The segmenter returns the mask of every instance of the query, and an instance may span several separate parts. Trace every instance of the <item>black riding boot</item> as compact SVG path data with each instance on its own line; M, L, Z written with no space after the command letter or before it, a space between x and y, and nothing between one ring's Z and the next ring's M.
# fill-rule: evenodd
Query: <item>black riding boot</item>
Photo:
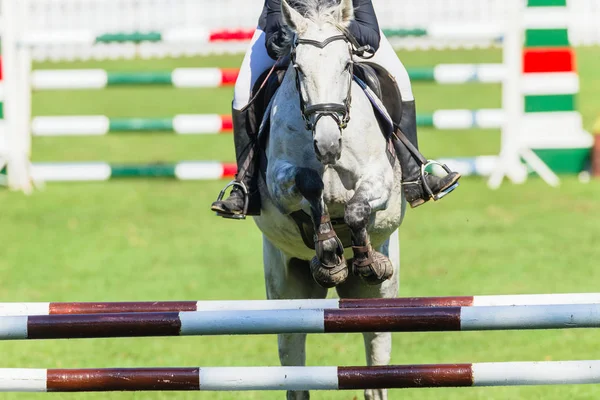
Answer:
M405 197L411 208L415 208L425 203L431 199L439 200L457 187L457 183L461 176L456 172L449 172L445 177L439 177L426 173L423 176L421 169L423 162L418 160L406 146L397 137L394 141L394 146L402 168L402 178ZM415 101L402 102L402 118L400 124L400 129L413 146L418 149L416 114Z
M218 200L212 203L211 210L216 212L220 216L227 218L243 219L247 215L260 215L260 196L258 192L257 181L255 174L256 169L256 144L257 140L255 136L249 134L249 123L248 118L249 112L237 110L232 107L233 132L237 166L237 173L234 181L228 185L233 187L228 198L224 200L221 199L224 193L224 190L220 195Z

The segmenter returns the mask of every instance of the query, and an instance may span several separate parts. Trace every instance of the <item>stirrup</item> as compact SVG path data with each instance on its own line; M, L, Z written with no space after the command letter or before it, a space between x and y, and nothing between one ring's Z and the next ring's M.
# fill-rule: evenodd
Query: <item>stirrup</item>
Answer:
M249 197L248 190L246 186L243 182L239 182L235 180L233 180L222 189L216 201L222 201L225 195L228 188L233 187L237 187L241 189L244 196L244 206L242 214L228 214L220 212L216 212L216 215L227 219L231 219L242 220L246 219L247 214L249 205Z
M427 167L434 165L437 165L443 168L447 174L454 172L446 165L434 160L428 160L426 164L422 164L421 169L421 178L424 188L426 192L432 200L436 201L440 200L444 197L449 194L459 186L459 183L457 182L451 186L437 194L434 194L427 182L425 175Z

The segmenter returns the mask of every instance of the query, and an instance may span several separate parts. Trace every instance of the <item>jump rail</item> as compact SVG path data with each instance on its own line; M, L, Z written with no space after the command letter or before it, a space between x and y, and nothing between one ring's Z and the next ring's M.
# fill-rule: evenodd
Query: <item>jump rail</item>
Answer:
M35 180L48 182L57 181L104 181L117 178L173 178L179 180L214 180L226 178L233 178L237 170L237 164L206 161L185 161L177 163L129 164L111 164L103 162L75 163L32 163L31 168L31 175Z
M27 303L0 303L0 316L51 315L128 313L139 312L182 312L205 311L236 310L335 309L389 308L404 307L455 307L488 306L521 306L575 304L600 304L600 293L574 293L570 294L540 294L518 295L474 296L437 297L394 298L386 299L319 299L297 300L252 300L216 301L164 301L142 302L71 302L67 303L53 302Z
M212 114L180 114L172 117L160 118L112 118L102 115L80 116L39 116L32 119L31 126L32 136L100 136L118 133L131 132L156 132L171 133L179 135L199 135L231 133L233 127L231 116ZM505 117L502 109L482 109L478 110L456 109L446 109L417 115L417 125L421 127L430 127L442 130L451 130L477 128L484 129L491 129L500 128L504 122ZM566 118L567 122L572 122L573 118Z
M32 72L32 89L37 90L66 90L89 89L102 89L113 86L132 85L171 85L178 88L200 88L230 86L234 85L239 73L239 69L223 68L177 68L170 71L159 71L115 72L99 69L36 70ZM474 82L491 83L501 83L506 73L504 66L500 64L440 64L433 67L407 68L411 81L419 81L436 82L442 84L458 84Z
M371 367L265 367L110 369L62 370L28 369L0 369L0 392L83 392L138 391L211 391L288 390L351 390L389 388L470 387L581 384L600 384L600 361L530 362L391 366Z
M235 335L305 333L402 332L510 330L591 328L600 327L600 304L554 305L530 306L400 308L369 309L287 310L250 310L183 312L102 314L0 317L0 340L41 339L64 339L87 338L210 335Z

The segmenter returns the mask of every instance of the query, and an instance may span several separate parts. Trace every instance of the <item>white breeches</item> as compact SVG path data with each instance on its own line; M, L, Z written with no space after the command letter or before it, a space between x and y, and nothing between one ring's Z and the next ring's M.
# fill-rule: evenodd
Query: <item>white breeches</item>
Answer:
M414 100L410 79L407 71L390 43L381 31L381 34L380 46L374 57L370 61L379 65L386 69L395 79L398 85L403 101L410 101Z
M265 34L262 30L257 29L251 41L249 48L246 53L241 66L239 75L235 83L233 107L238 110L249 104L252 88L262 73L272 67L276 63L268 55L265 44ZM414 100L411 84L407 71L389 42L382 32L381 37L380 46L374 57L370 61L380 65L393 75L397 82L404 102Z

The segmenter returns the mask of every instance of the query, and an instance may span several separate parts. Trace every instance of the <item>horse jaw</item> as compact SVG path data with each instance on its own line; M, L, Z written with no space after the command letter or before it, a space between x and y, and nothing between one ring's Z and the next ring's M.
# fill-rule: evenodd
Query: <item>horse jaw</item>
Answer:
M323 116L315 126L313 138L315 153L316 157L324 166L335 165L337 161L341 158L342 150L342 135L339 127L336 121L332 118L328 116Z

